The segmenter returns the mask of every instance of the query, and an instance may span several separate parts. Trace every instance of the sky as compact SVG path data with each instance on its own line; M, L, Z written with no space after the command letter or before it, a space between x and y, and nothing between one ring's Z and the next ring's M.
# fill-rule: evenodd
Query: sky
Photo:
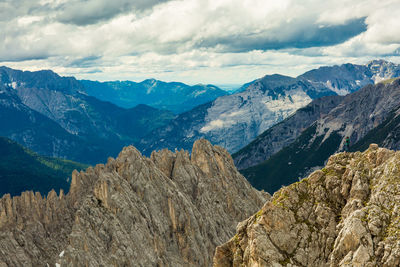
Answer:
M400 0L206 0L20 0L0 0L0 65L26 70L50 69L64 76L74 76L80 79L104 80L124 80L141 81L150 77L166 81L179 81L191 84L201 83L222 84L242 84L272 73L296 76L319 66L349 63L364 64L373 59L384 59L400 64Z

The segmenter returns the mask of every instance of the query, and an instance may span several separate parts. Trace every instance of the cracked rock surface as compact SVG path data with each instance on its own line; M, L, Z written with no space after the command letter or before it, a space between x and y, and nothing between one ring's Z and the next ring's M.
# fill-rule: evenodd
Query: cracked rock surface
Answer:
M29 191L13 198L6 194L0 201L0 266L41 266L59 264L63 266L211 266L215 247L227 241L234 234L237 223L257 211L270 196L266 193L255 190L236 169L230 156L225 150L217 146L212 146L207 140L199 140L194 144L191 156L185 151L173 152L166 150L152 153L150 158L143 157L135 147L126 147L115 160L110 158L107 164L89 168L84 172L73 172L69 194L65 195L61 192L58 196L53 190L46 198Z
M214 258L214 266L354 266L378 266L391 267L400 265L400 152L391 151L372 144L366 152L340 153L330 157L325 168L312 173L308 178L277 191L256 214L238 224L236 235L224 245L217 247Z

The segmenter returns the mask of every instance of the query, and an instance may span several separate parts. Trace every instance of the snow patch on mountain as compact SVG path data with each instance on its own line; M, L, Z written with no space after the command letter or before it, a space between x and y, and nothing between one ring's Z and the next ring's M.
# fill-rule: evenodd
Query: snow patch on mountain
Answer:
M272 111L273 112L278 112L286 115L285 116L285 117L293 113L293 111L305 106L306 105L312 101L312 100L303 90L299 89L294 89L296 90L291 90L287 95L275 100L271 101L271 97L264 97L263 99L264 103L268 110Z
M14 89L15 90L16 90L18 86L24 86L24 83L18 83L14 81L13 81L9 83L5 83L5 85Z
M374 82L376 84L382 81L399 76L400 68L400 66L393 63L382 60L373 60L367 64L368 68L370 69L373 74L372 78L371 78Z
M389 79L391 77L389 76L383 76L375 75L371 78L373 79L375 84L376 84L385 80Z
M205 126L200 129L200 132L205 133L210 131L216 129L224 127L224 121L220 120L222 119L218 119L210 122Z
M328 81L324 83L326 87L333 91L334 92L338 95L339 95L343 96L348 94L350 93L349 90L347 90L343 88L340 89L335 86L333 86L331 81L329 79ZM360 85L360 81L358 79L356 82L357 85Z
M206 90L203 90L199 91L194 92L193 96L194 94L194 97L196 97L200 95L204 94L208 91Z
M200 132L205 133L215 130L219 128L224 128L230 127L236 123L238 122L240 117L245 115L246 111L244 110L239 110L231 112L225 113L220 114L218 119L213 120L208 123L203 127L200 130Z

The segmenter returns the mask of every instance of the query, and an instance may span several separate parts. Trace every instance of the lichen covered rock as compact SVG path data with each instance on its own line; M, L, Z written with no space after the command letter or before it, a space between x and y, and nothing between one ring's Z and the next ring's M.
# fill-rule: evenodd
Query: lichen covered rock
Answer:
M216 249L213 266L355 266L400 266L400 153L381 148L373 143L366 152L340 153L330 157L325 168L314 172L309 177L276 192L260 211L238 225L236 235L229 241Z

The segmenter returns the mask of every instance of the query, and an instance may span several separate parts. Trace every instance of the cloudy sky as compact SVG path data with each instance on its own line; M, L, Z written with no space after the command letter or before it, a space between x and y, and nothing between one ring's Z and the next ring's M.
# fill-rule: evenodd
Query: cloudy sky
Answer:
M169 81L181 81L189 83L242 84L267 74L278 73L295 76L315 67L349 62L363 64L372 59L381 58L400 63L400 0L203 0L45 0L0 0L0 65L27 70L51 69L61 74L96 80L129 80L140 81L147 78L154 78Z

